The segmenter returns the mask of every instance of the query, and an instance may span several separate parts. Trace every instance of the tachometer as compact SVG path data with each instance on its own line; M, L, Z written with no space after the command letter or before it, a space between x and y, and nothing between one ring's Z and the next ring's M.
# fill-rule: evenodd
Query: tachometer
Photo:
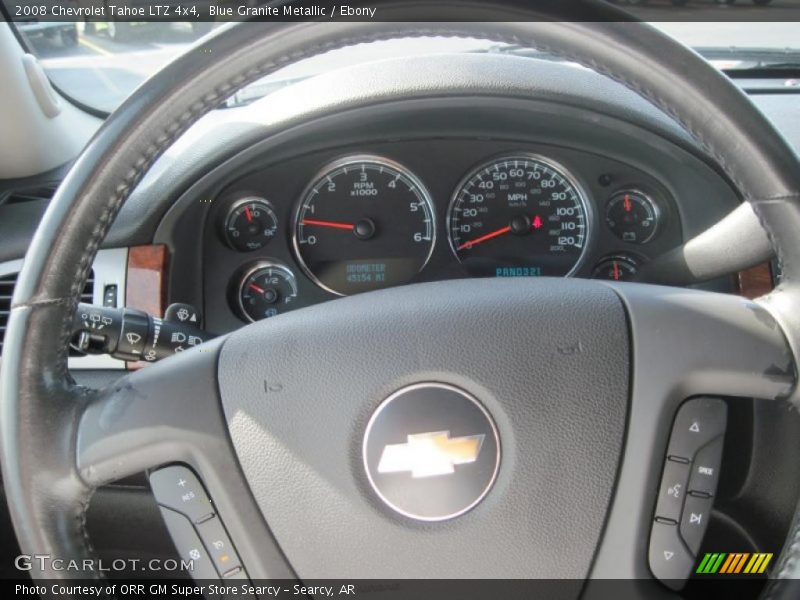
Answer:
M483 276L563 276L572 274L584 256L590 229L588 206L583 193L575 180L564 168L549 160L538 156L525 154L499 158L477 168L466 177L457 188L448 210L448 226L450 243L453 251L471 274Z
M429 194L421 183L410 171L390 160L374 156L354 156L339 160L327 166L313 181L301 199L295 219L294 244L298 259L306 274L323 288L341 296L406 283L425 266L432 252L435 234L434 214Z

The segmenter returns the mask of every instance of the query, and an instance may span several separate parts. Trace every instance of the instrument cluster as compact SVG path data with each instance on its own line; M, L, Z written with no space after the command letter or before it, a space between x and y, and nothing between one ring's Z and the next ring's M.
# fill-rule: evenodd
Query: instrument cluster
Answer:
M621 280L632 279L647 258L681 242L671 196L654 178L605 158L572 152L510 148L445 174L433 164L414 165L387 152L354 152L304 161L316 168L304 176L294 169L274 179L266 175L245 177L231 185L216 197L211 219L216 231L212 251L232 266L226 290L228 308L242 321L255 321L325 299L421 281L466 277L500 277L579 276ZM673 229L668 239L659 240L666 229ZM447 179L452 182L444 195Z

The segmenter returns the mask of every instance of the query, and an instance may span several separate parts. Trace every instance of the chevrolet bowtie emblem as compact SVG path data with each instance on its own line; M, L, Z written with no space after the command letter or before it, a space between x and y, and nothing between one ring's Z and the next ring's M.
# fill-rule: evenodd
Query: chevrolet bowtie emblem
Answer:
M449 430L407 435L407 443L386 445L382 453L378 467L378 473L394 473L410 471L413 478L419 478L451 474L455 472L455 465L469 464L477 460L485 437L483 434L451 438Z

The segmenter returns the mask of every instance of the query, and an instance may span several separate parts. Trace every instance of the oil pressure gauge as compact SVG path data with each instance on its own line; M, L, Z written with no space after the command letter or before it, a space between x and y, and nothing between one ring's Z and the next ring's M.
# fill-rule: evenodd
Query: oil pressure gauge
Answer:
M606 223L613 233L624 242L642 244L649 242L655 234L659 223L660 213L657 206L649 196L638 190L626 190L615 193L609 200L606 211Z
M274 262L260 261L244 272L238 286L236 300L240 315L248 321L256 321L275 316L287 310L297 297L298 289L295 276L291 270L284 265Z
M226 217L224 229L225 236L230 246L236 250L243 252L258 250L267 244L276 234L278 226L277 218L271 205L267 200L256 197L245 197L233 204Z

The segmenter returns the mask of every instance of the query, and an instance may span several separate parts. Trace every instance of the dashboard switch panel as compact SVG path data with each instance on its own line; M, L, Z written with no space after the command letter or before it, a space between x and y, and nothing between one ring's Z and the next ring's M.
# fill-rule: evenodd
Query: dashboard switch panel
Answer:
M654 576L674 590L681 589L690 575L707 529L719 478L727 419L727 406L723 400L712 398L697 398L688 401L681 406L674 421L662 474L650 537L649 564Z

